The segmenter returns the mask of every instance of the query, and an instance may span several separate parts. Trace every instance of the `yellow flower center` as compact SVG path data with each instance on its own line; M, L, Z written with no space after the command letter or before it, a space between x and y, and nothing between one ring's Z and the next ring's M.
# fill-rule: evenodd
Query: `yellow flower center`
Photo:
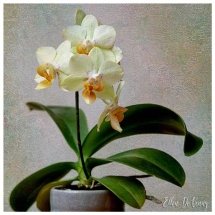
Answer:
M123 121L124 117L124 113L129 109L120 106L116 106L113 110L110 111L110 115L115 116L117 118L118 122L119 122Z
M54 70L52 65L48 64L43 64L45 65L39 65L37 68L37 72L40 76L45 78L46 80L50 81L55 78L55 75Z
M86 89L98 91L102 91L104 87L101 75L96 75L92 77L91 77L86 80L85 80L84 84L84 88Z
M121 128L119 123L123 121L124 117L124 113L129 109L120 106L116 106L110 111L109 116L106 120L107 121L109 121L109 119L112 127L112 128L116 130L117 131L122 132L122 128Z
M96 75L92 77L91 77L86 80L85 80L84 84L84 88L85 88L82 94L83 99L84 99L87 104L92 104L96 99L96 95L93 91L101 92L104 88L104 83L103 85L102 77L100 75Z
M43 65L39 65L37 68L37 72L40 76L44 78L46 80L43 80L39 83L38 84L36 88L34 88L38 90L48 88L52 83L52 81L55 77L55 72L53 66L49 64L45 64Z
M87 40L83 42L82 42L77 45L76 50L78 54L84 54L88 55L91 50L94 46L94 45L91 41Z

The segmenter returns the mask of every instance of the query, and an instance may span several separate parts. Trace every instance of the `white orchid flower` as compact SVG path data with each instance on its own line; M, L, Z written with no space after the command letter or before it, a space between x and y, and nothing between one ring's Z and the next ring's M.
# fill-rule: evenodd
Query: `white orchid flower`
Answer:
M36 88L34 89L38 90L48 88L53 82L56 76L57 72L61 73L62 72L67 74L69 69L69 60L73 54L70 51L71 45L70 41L67 40L62 43L56 50L52 47L41 47L37 49L36 54L37 60L39 64L37 68L37 73L35 77L35 80L38 84Z
M118 106L118 102L120 93L124 84L124 81L121 81L118 87L116 94L113 98L111 102L107 105L102 113L99 118L97 125L97 129L98 133L100 131L100 127L104 119L105 119L106 122L110 121L110 123L113 129L119 132L122 132L122 129L120 125L120 122L122 122L124 118L124 114L128 109L124 107L120 106Z
M119 65L111 61L104 61L104 57L101 50L98 48L94 48L88 55L80 54L73 55L70 60L69 66L70 70L70 75L65 78L60 84L60 86L69 91L79 91L83 88L82 96L87 104L91 104L95 101L97 97L104 99L111 97L113 94L113 86L116 82L120 81L124 74L123 68Z
M92 15L87 15L80 21L81 20L78 21L82 23L80 25L76 25L70 26L64 29L63 32L63 39L71 41L71 52L75 54L84 54L88 55L93 48L96 47L100 48L102 51L106 61L112 61L116 63L118 63L122 58L122 52L120 48L114 46L114 45L116 38L116 33L115 29L111 26L105 25L99 25L99 24L96 18Z

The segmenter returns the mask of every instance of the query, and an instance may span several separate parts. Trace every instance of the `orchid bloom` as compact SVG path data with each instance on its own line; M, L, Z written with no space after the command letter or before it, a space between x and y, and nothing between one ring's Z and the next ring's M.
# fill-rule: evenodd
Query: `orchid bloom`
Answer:
M37 60L39 64L37 68L37 73L35 77L35 80L38 84L36 88L34 89L38 90L47 88L51 86L56 76L57 72L63 72L68 73L69 60L73 54L70 51L71 45L70 41L67 40L62 43L56 50L52 47L41 47L37 49L36 54Z
M60 84L61 87L69 91L78 91L83 89L82 96L84 100L87 104L91 104L95 101L97 97L104 99L110 95L112 95L113 87L112 87L116 82L120 81L124 74L123 68L119 65L111 61L105 61L101 50L95 47L88 55L80 54L76 54L71 57L69 65L70 70L70 74L65 78L63 80Z
M99 25L99 24L96 18L92 15L87 15L80 21L80 25L76 25L70 26L64 29L63 32L63 39L71 41L71 47L72 45L71 52L74 54L84 54L88 55L93 48L96 47L100 48L103 53L104 59L106 61L112 61L116 63L118 63L122 58L122 53L121 49L115 46L114 45L116 38L116 34L115 30L112 26L104 25Z
M120 106L118 106L118 102L120 93L122 88L124 84L124 81L122 81L119 85L117 91L112 100L105 108L101 115L100 116L97 125L97 130L99 133L101 124L105 118L106 123L107 122L110 121L110 123L113 129L119 132L122 132L122 127L121 129L120 123L124 118L124 114L128 109L124 107Z

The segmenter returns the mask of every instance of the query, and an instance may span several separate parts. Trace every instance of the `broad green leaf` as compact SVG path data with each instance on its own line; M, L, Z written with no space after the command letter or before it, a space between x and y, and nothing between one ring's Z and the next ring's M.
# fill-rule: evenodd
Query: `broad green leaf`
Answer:
M186 156L191 156L198 152L198 150L202 147L203 143L203 140L199 137L193 134L186 130L185 142L184 147L184 151Z
M106 159L100 159L91 157L87 159L85 163L86 165L87 170L90 174L91 172L91 170L95 167L106 164L110 163L112 161L110 161Z
M82 21L86 15L83 10L79 9L77 9L75 15L75 21L76 25L81 25Z
M76 164L72 162L60 162L62 163L57 163L44 168L34 173L23 180L14 188L10 196L10 204L13 210L16 211L27 211L32 204L34 203L39 192L45 185L51 182L56 181L63 177L64 176L72 169L76 169Z
M113 161L116 162L121 163L139 170L151 175L153 175L159 178L172 183L176 185L181 187L184 185L185 179L186 178L185 173L182 167L173 157L166 153L162 151L156 149L150 148L141 148L132 150L120 153L107 158L107 160Z
M63 119L68 126L75 140L76 140L77 136L76 125L76 111L74 107L53 106L52 106L46 106L49 108L57 115L63 118ZM86 117L84 113L80 108L79 111L80 122L81 132L80 130L81 137L81 141L83 141L87 135L88 133L88 126Z
M85 139L83 143L83 151L85 159L89 157L110 142L116 139L139 134L150 134L150 133L178 135L185 135L184 148L184 152L186 156L190 156L196 153L201 147L203 143L202 139L194 135L187 131L186 126L182 118L177 114L171 110L165 107L159 105L151 104L140 104L127 107L129 109L125 114L124 120L120 124L123 130L122 133L120 133L112 129L109 122L103 122L100 128L100 132L97 132L97 125L92 129Z
M146 195L145 189L142 183L136 179L122 176L105 176L107 177L99 178L93 178L100 183L115 194L117 197L127 204L135 208L136 208L140 209L143 205L145 201Z
M41 104L33 102L29 102L28 104L27 102L28 107L32 110L44 110L49 114L56 124L61 131L69 146L74 150L77 155L78 153L78 148L76 138L77 134L76 133L76 111L74 107L53 106L45 106ZM79 112L80 116L81 136L82 141L83 141L88 132L88 128L86 118L84 112L80 110Z
M50 192L53 187L61 185L66 186L64 185L69 185L74 181L78 179L76 178L74 179L63 181L58 181L52 182L46 185L42 188L37 196L36 201L38 209L42 211L50 211Z

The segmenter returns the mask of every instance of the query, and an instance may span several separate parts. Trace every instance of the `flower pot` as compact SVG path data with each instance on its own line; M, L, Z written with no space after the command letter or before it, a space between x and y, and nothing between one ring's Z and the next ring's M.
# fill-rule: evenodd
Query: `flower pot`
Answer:
M51 211L62 211L60 212L67 211L120 211L124 211L124 202L123 202L116 196L111 192L105 188L95 189L88 190L88 189L83 190L75 189L75 186L71 186L71 190L70 188L63 188L60 186L51 189L50 197L50 201Z

